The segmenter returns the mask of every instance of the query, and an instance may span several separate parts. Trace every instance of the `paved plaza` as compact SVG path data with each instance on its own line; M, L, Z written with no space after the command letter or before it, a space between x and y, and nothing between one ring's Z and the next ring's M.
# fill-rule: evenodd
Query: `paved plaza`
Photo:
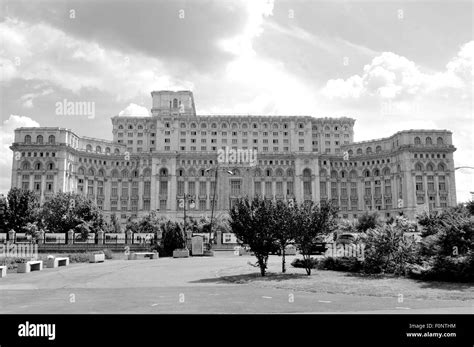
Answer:
M468 293L460 291L463 298L444 300L437 297L407 297L400 303L395 292L391 295L365 295L362 290L359 294L329 291L314 292L306 289L292 288L290 282L285 284L285 277L279 275L272 280L264 281L256 275L259 270L248 263L256 262L252 256L236 256L229 252L216 252L215 257L197 257L180 259L162 258L155 260L108 260L104 263L93 264L83 263L25 274L9 273L7 277L0 279L0 314L65 313L216 313L421 313L474 313L474 297L469 298L473 288L467 287ZM273 255L269 261L269 271L275 275L280 271L281 258ZM306 281L303 269L295 269L289 265L294 256L288 258L289 276L298 276L299 281ZM316 271L312 276L328 276L328 271ZM248 280L255 277L256 281Z

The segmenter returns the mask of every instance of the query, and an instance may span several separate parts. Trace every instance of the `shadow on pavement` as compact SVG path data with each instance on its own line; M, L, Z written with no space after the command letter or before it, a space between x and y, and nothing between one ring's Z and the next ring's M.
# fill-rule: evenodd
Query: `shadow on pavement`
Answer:
M244 283L248 283L256 281L281 281L290 280L307 277L306 275L302 274L293 274L271 273L267 273L263 278L258 271L257 273L252 273L236 275L228 276L222 276L213 278L209 278L192 281L188 283L236 283L240 284Z

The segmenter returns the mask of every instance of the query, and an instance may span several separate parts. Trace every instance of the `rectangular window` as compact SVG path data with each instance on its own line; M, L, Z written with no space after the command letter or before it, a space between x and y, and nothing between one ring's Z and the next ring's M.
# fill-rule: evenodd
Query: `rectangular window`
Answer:
M287 194L289 195L293 195L294 190L293 187L294 187L293 185L293 181L288 181L287 184Z
M162 195L167 195L168 193L168 182L166 181L160 181L160 187L159 194Z
M149 199L145 199L144 201L143 199L143 208L145 211L149 211L150 209L150 201Z
M167 209L167 200L162 199L161 201L160 199L160 210L162 210L162 211Z
M145 181L144 184L144 190L143 195L146 197L150 197L151 193L151 182L149 181Z
M304 181L303 183L303 187L304 195L311 195L311 182L309 181Z
M181 196L182 195L184 195L184 183L186 182L182 181L178 181L177 184L177 194Z
M111 196L116 197L118 196L118 182L112 182L112 187Z
M128 182L122 182L122 192L121 196L124 197L128 197L129 193L128 188Z
M321 197L327 197L327 186L326 182L320 182L320 193Z
M199 195L203 196L207 194L207 186L206 182L200 182L199 185Z
M265 196L267 197L271 197L273 195L272 188L272 182L265 182Z
M196 193L195 182L191 181L192 182L188 182L188 194L193 195L197 194Z
M261 197L261 182L257 181L255 182L254 183L254 187L255 195L260 195Z
M283 182L276 182L276 194L279 195L283 195Z
M239 180L231 180L231 195L234 196L239 196L241 193L241 181Z
M203 199L199 200L199 210L203 211L206 210L206 200L201 200Z

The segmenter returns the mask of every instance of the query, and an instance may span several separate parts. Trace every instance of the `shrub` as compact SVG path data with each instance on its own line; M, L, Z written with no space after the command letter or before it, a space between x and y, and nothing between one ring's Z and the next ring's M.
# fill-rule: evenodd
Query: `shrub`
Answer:
M418 252L418 247L415 241L407 239L403 236L403 232L393 225L386 225L372 230L368 230L365 242L363 269L366 273L392 273L398 275L402 275L406 274L410 265L419 263L420 259Z
M296 268L305 268L307 267L305 262L308 261L307 259L296 258L291 262L291 266L295 267ZM318 263L319 263L318 259L314 258L310 258L309 261L311 262L311 267L314 269L318 268Z
M318 268L321 269L339 271L357 272L361 270L362 266L362 262L357 259L358 258L352 257L325 257L319 263Z

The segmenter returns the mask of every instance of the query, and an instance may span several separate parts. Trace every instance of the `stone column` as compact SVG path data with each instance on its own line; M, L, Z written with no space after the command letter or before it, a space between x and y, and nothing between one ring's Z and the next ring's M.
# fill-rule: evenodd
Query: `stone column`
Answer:
M74 232L71 228L67 233L67 244L72 245L74 241Z
M99 245L103 245L104 243L104 232L103 230L99 230L97 233L97 237L98 243Z

